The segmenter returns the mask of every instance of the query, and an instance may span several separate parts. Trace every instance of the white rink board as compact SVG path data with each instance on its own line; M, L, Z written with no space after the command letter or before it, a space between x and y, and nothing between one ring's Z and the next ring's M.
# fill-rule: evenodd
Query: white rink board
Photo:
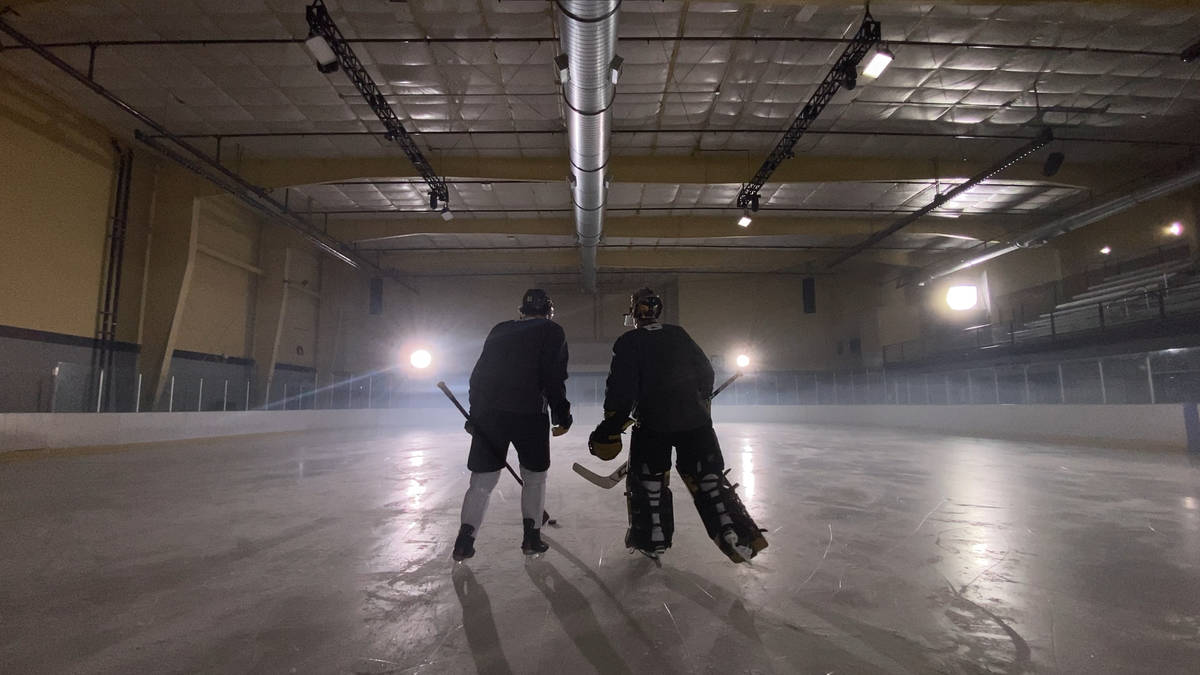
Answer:
M1184 448L1188 447L1181 404L1156 405L1089 405L853 406L716 406L713 413L717 422L755 422L903 428L954 435L1063 440L1109 445ZM405 409L163 413L22 413L0 414L0 451L117 445L265 433L390 426L439 426L461 424L460 417L450 407L430 409ZM576 409L574 434L587 431L600 414L597 408Z

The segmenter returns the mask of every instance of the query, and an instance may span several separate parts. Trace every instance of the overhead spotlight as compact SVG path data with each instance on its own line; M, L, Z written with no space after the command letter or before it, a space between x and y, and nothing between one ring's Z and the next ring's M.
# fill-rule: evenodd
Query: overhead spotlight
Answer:
M610 72L610 78L613 85L617 84L623 69L623 59L620 55L615 55L609 64Z
M1110 246L1104 245L1099 251L1099 253L1103 255L1107 255L1111 254L1112 250Z
M558 71L560 83L564 85L569 81L570 77L567 54L560 54L554 58L554 63Z
M318 34L312 34L304 43L306 49L316 64L320 72L324 74L329 74L338 70L338 63L336 55L326 39L322 36Z
M974 285L960 285L949 288L946 297L947 304L952 310L959 311L965 311L974 308L978 302L978 288Z
M1167 234L1174 236L1181 236L1183 233L1183 224L1179 221L1175 221L1169 225L1166 229Z
M739 354L735 360L737 367L742 368L747 368L750 364L750 359L748 355L744 354Z
M894 55L885 47L882 46L875 49L863 70L862 76L869 79L873 79L879 77L894 59Z
M1065 159L1065 154L1061 152L1053 152L1048 155L1043 167L1043 175L1047 177L1054 176L1059 170Z
M410 364L417 369L424 369L430 366L432 362L432 356L430 352L424 349L418 349L411 354L410 359Z
M451 212L448 206L441 211L441 218L445 221L450 222L454 217L452 210Z
M740 226L744 228L749 226L752 222L752 218L750 214L751 213L749 209L745 209L742 216L740 218L737 223Z
M1183 50L1180 56L1182 61L1186 63L1190 63L1200 57L1200 41L1197 41Z

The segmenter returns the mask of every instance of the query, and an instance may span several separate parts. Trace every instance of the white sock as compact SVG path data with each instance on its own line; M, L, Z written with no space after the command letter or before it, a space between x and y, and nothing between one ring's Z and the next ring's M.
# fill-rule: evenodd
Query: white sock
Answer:
M472 472L469 487L464 497L461 513L461 523L472 526L477 534L486 512L491 492L499 481L500 471L493 472Z
M523 518L533 520L537 529L541 527L545 501L545 492L547 475L547 471L531 471L522 466L520 470L524 484L521 500Z

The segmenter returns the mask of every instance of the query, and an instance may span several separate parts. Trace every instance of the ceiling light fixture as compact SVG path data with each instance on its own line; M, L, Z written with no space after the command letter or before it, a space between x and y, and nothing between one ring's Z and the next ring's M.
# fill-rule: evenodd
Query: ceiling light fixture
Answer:
M304 46L316 64L319 71L324 74L329 74L338 70L338 63L336 55L326 39L322 36L318 34L312 34L304 41Z
M623 69L623 58L618 55L614 55L614 56L610 63L610 77L613 85L617 84Z
M1105 245L1105 246L1100 249L1099 252L1103 255L1107 255L1111 254L1112 250L1110 246Z
M1175 221L1169 225L1166 229L1167 233L1173 236L1181 236L1183 233L1183 224L1179 221Z
M568 83L570 76L567 54L560 54L554 58L554 63L558 71L560 83L564 85Z
M1180 55L1182 62L1189 63L1196 60L1200 55L1200 41L1197 41L1183 50Z
M893 53L883 45L876 48L869 58L867 65L863 69L862 76L871 79L879 77L894 59Z
M744 228L749 226L752 222L752 218L749 209L745 209L742 216L740 218L737 223L739 226Z
M449 222L455 217L448 207L445 207L441 212L441 218L445 221Z

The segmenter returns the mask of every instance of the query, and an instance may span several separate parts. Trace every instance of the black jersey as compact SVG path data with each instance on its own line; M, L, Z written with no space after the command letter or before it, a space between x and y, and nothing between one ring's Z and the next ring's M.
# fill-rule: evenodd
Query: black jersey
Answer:
M707 400L713 389L714 373L708 358L682 327L656 323L624 333L614 344L612 361L607 381L604 410L628 415L635 409L639 424L647 429L665 432L693 430L712 423Z
M570 405L566 397L565 384L567 377L568 349L564 331L558 324L547 319L528 318L502 322L494 327L486 338L483 349L470 377L469 399L472 410L509 412L527 414L545 414L548 406L555 424L570 414Z

